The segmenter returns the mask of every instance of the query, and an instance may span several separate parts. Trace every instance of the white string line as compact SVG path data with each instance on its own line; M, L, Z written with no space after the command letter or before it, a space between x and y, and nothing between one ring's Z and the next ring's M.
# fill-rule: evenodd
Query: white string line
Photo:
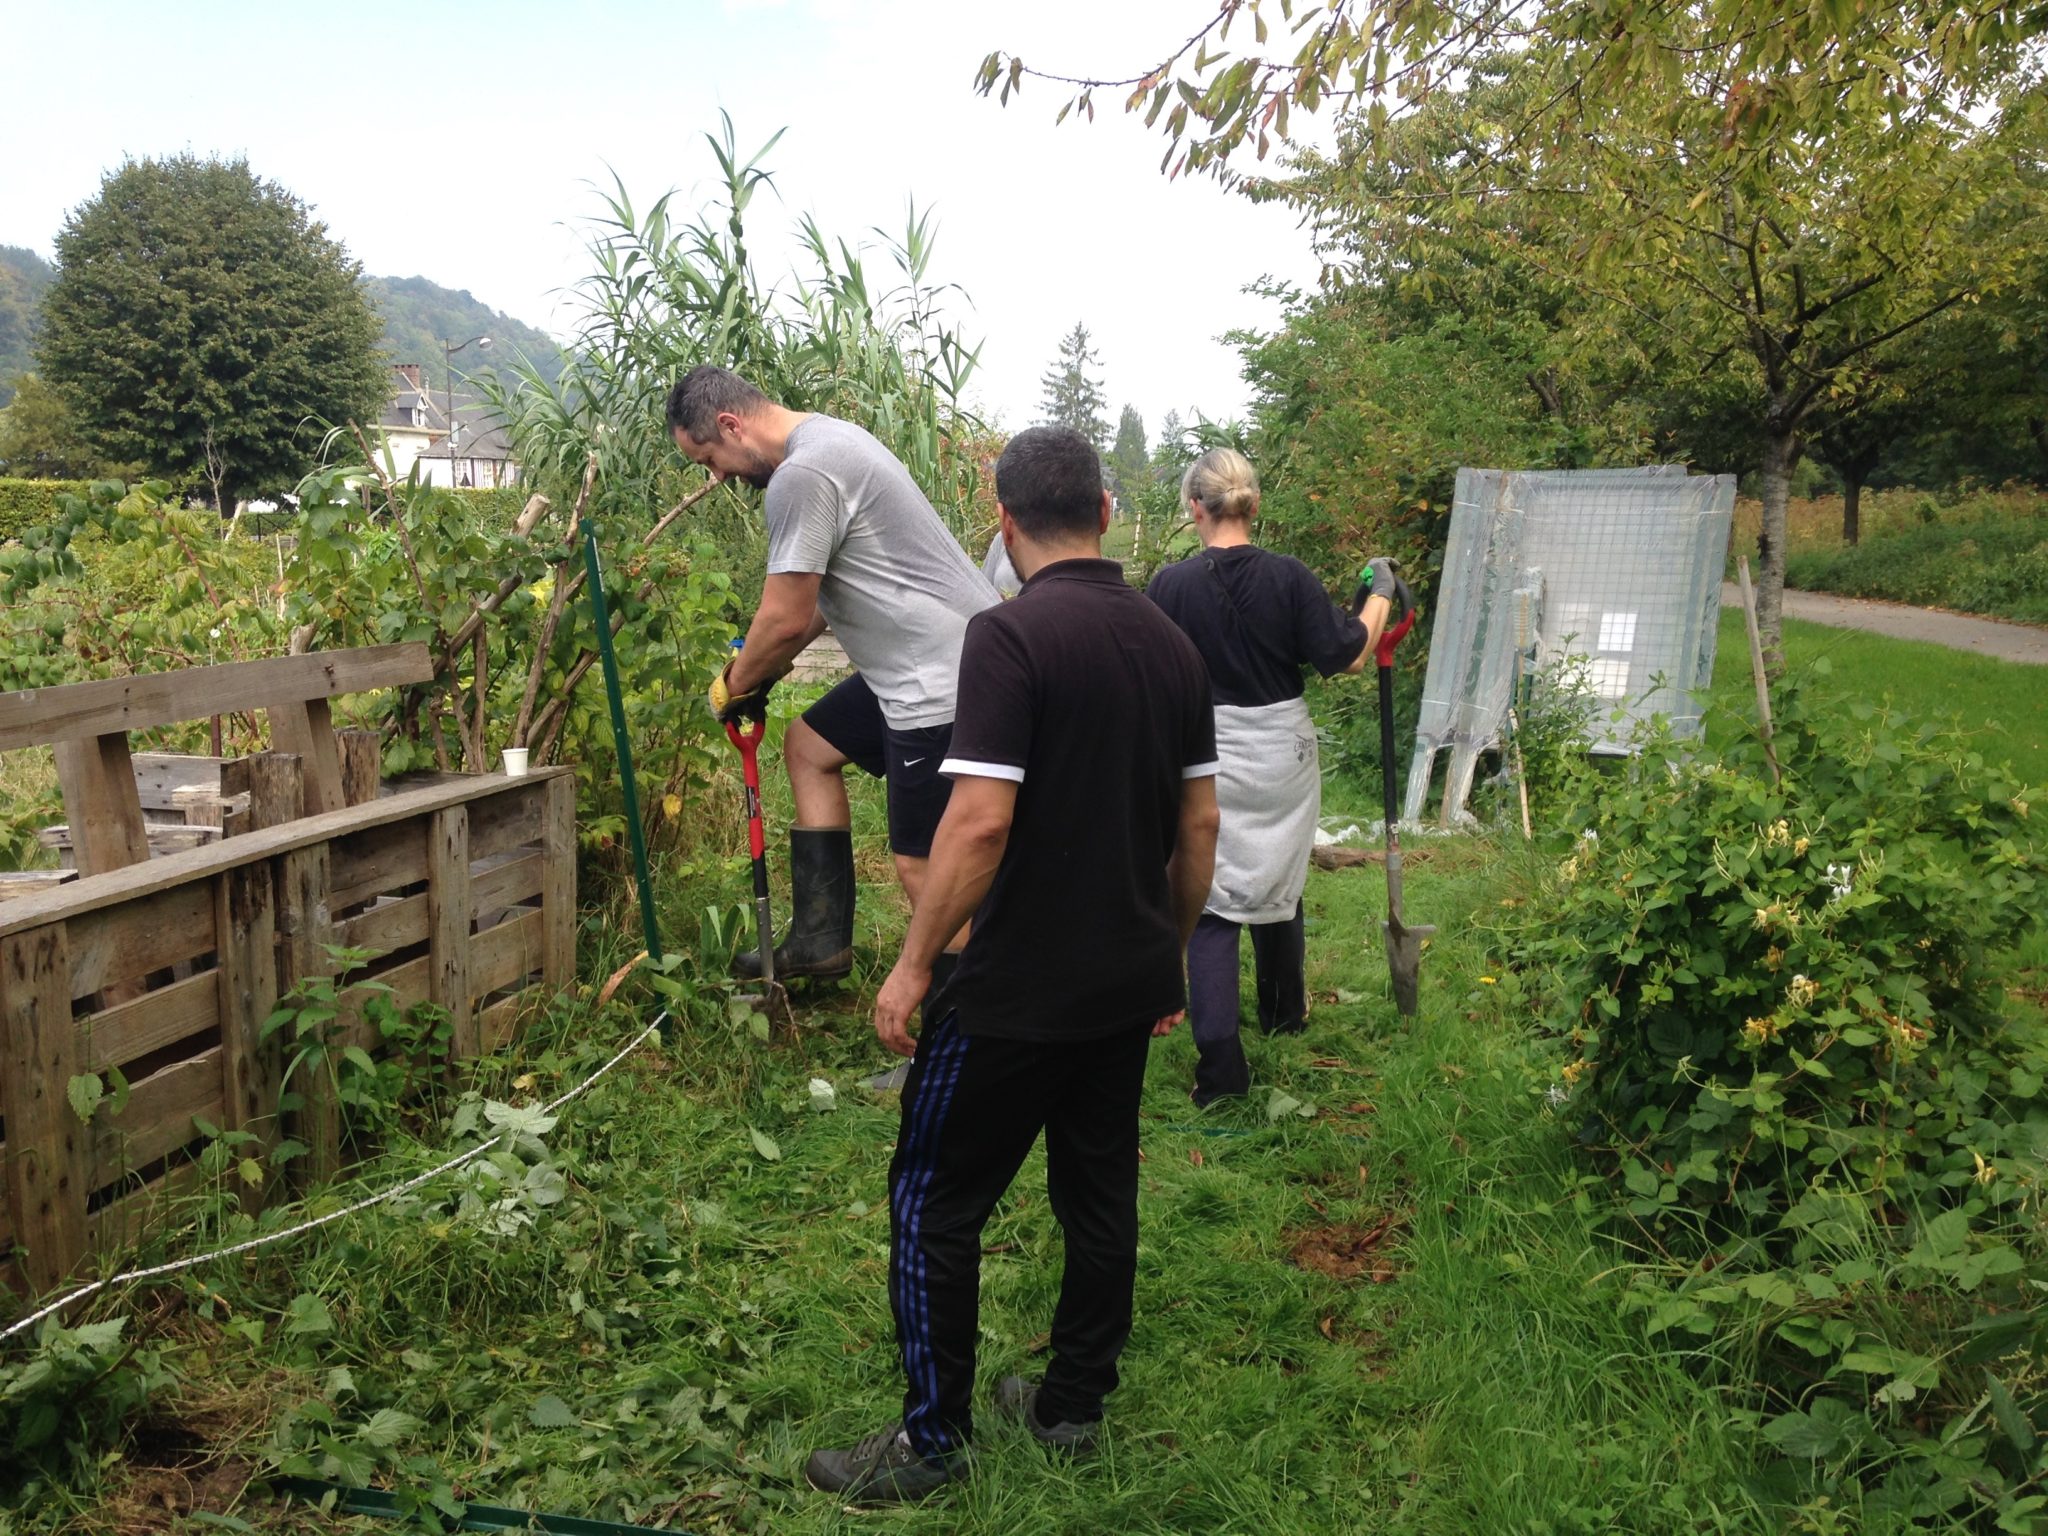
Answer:
M209 1252L127 1272L83 1285L0 1331L0 1343L29 1328L45 1318L101 1290L158 1277L271 1245L384 1203L421 1186L491 1150L512 1133L507 1129L466 1151L395 1186L354 1203L285 1228ZM666 1010L590 1076L543 1107L542 1113L550 1114L584 1093L659 1030L669 1015Z

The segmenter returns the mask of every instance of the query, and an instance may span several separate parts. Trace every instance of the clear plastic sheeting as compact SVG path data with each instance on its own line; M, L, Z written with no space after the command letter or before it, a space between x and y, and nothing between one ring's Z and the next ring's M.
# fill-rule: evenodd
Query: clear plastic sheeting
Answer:
M1544 471L1460 469L1436 610L1415 751L1407 781L1403 822L1420 822L1438 753L1450 751L1441 813L1446 825L1464 813L1481 752L1498 749L1511 708L1541 676L1572 674L1590 695L1587 719L1589 751L1623 754L1636 724L1661 714L1679 735L1696 735L1715 656L1720 591L1732 523L1735 477L1691 475L1679 464L1620 470Z

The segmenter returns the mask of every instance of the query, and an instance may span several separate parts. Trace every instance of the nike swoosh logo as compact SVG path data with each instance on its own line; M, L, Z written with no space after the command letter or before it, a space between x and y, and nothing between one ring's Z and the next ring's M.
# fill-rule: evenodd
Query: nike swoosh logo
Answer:
M904 760L903 766L907 768L918 765L926 759L922 756L918 758Z

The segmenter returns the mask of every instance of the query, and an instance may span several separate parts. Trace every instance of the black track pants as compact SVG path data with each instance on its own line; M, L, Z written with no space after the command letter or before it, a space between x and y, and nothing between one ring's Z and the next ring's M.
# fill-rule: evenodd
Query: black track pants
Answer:
M985 1223L1042 1130L1046 1136L1048 1196L1065 1237L1065 1268L1051 1333L1051 1357L1038 1407L1044 1422L1088 1422L1101 1417L1103 1398L1118 1385L1117 1359L1130 1331L1137 1242L1138 1112L1149 1043L1148 1027L1060 1045L968 1036L952 1011L922 1033L903 1094L899 1137L891 1168L891 1299L906 1378L904 1422L914 1447L929 1457L957 1448L971 1439L981 1237Z
M1239 932L1242 925L1209 913L1202 914L1187 949L1190 1028L1199 1052L1194 1097L1200 1103L1249 1090L1250 1075L1239 1033ZM1250 926L1256 976L1259 1024L1263 1030L1290 1029L1306 1017L1304 913L1299 903L1291 920Z

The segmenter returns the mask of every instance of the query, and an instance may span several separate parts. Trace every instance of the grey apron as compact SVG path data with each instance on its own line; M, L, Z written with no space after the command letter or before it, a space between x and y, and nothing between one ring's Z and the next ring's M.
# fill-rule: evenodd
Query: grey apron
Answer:
M1215 706L1219 772L1215 785L1221 813L1213 880L1205 911L1227 920L1250 925L1291 920L1304 889L1320 807L1320 777L1316 735L1305 700L1297 698L1259 707Z

